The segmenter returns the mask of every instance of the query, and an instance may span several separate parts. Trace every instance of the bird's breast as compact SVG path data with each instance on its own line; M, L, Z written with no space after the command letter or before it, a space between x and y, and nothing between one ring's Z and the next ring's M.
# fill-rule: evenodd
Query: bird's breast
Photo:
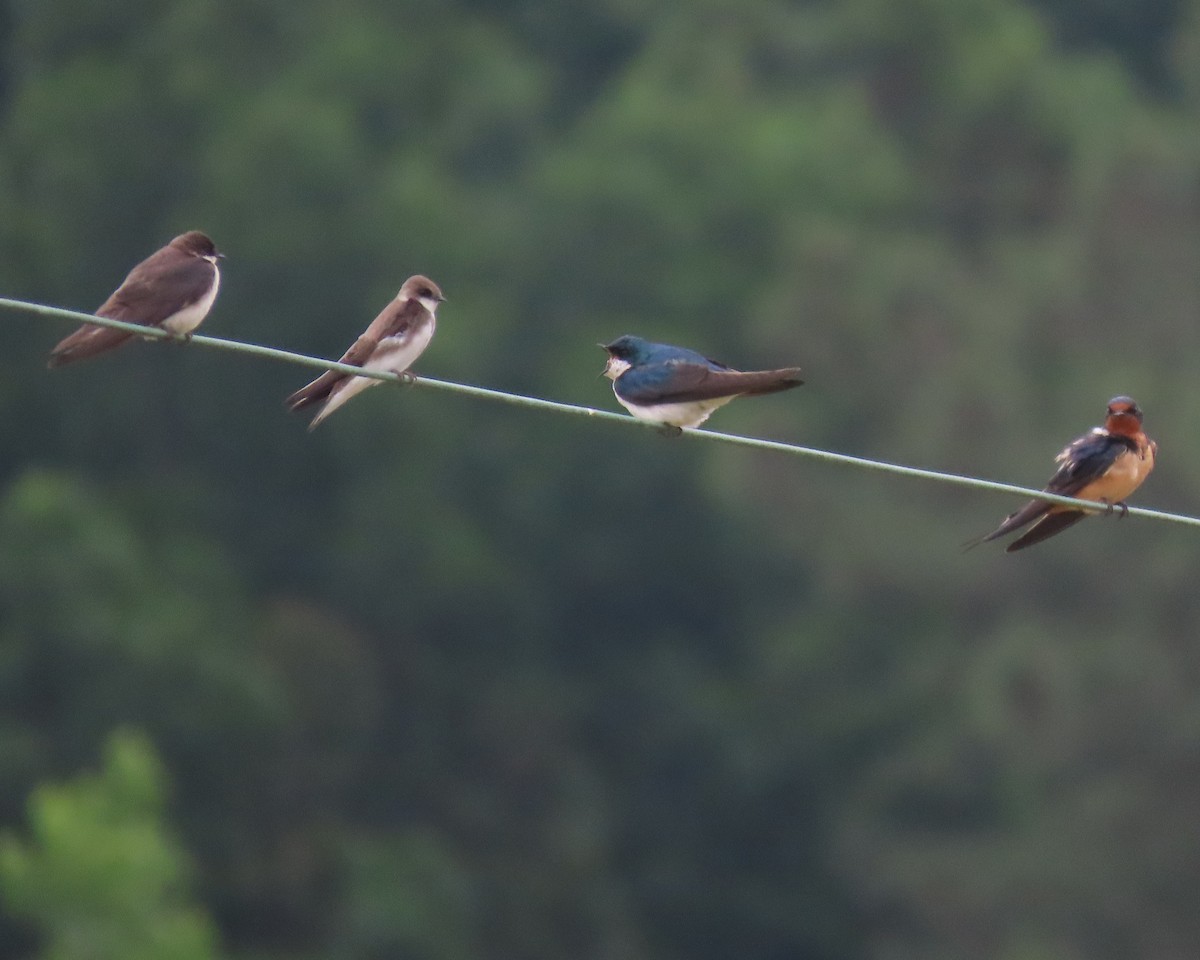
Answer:
M1127 449L1121 452L1104 475L1089 483L1075 495L1079 498L1117 503L1124 500L1138 489L1153 469L1155 460L1153 445L1147 444L1137 452Z
M618 401L637 418L671 425L682 428L699 426L717 409L735 398L730 396L704 400L642 405L631 403L614 390Z
M364 369L401 373L407 370L425 350L431 341L435 328L435 322L431 319L401 334L383 338L371 355L363 364Z
M205 295L194 303L183 308L164 320L161 325L164 329L173 334L180 335L185 335L194 331L205 318L215 301L220 283L220 271L214 264L213 271L213 283Z

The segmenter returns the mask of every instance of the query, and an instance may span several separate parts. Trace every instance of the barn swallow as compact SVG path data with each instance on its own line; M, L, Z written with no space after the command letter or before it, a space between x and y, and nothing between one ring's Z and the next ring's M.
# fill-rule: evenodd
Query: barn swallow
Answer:
M627 334L602 347L610 354L603 375L611 379L616 399L636 418L658 422L678 430L700 425L717 409L738 396L766 394L793 388L802 384L799 368L742 372L713 361L692 350L664 344L653 343Z
M436 308L445 299L436 283L423 276L415 275L404 282L395 298L387 304L359 338L340 359L341 363L360 367L366 370L404 373L428 347L436 328ZM354 396L381 381L330 370L288 397L286 402L290 410L299 411L318 403L324 404L308 426L313 430L326 418Z
M1112 511L1116 507L1127 510L1124 500L1138 488L1154 468L1158 445L1142 431L1143 414L1135 401L1128 397L1120 396L1109 401L1105 423L1071 442L1055 459L1060 465L1044 489L1049 493L1095 501L1104 506L1095 510L1079 509L1035 499L1007 517L996 530L969 543L968 547L993 540L1036 521L1030 529L1007 546L1007 553L1022 549L1059 533L1090 514Z
M119 287L96 312L98 316L160 328L177 335L189 335L198 327L213 305L219 288L220 272L216 262L223 257L206 235L198 231L190 231L174 238L171 242L134 267ZM136 335L114 328L85 324L57 344L51 352L47 366L53 368L93 356L121 345Z

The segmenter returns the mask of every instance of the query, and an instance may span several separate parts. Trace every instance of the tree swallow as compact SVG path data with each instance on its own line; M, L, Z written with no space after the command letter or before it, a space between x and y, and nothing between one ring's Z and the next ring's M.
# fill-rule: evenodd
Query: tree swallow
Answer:
M1142 431L1143 413L1133 399L1121 396L1109 401L1105 423L1071 442L1055 459L1060 465L1045 487L1046 492L1096 501L1110 514L1115 506L1127 511L1124 500L1138 488L1154 468L1158 445ZM993 540L1037 520L1033 527L1006 547L1009 553L1037 543L1063 531L1086 516L1102 510L1082 510L1034 499L1007 517L996 530L969 543L968 547Z
M370 324L367 329L341 358L340 362L374 371L406 372L428 346L435 332L437 306L445 300L437 284L423 276L415 275L406 280L395 297ZM325 403L309 425L310 431L355 395L381 381L334 371L328 371L288 397L286 402L290 410L299 411L318 403Z
M718 408L739 396L759 395L790 389L802 384L799 367L764 371L737 371L686 348L649 342L638 337L625 335L602 347L610 354L603 375L611 379L616 399L636 418L658 422L676 429L699 426Z
M198 231L190 231L179 236L133 268L120 286L96 312L98 316L160 328L177 335L190 335L199 325L212 307L218 292L220 277L217 261L223 257L209 237ZM86 324L56 344L47 364L51 368L91 357L120 345L135 335L112 328Z

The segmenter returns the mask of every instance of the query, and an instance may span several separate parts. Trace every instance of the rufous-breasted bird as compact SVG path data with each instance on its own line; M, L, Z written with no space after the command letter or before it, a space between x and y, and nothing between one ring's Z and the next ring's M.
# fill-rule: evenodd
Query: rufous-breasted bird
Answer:
M1134 400L1124 395L1109 401L1105 423L1071 442L1056 458L1059 466L1044 488L1045 492L1098 502L1097 509L1081 509L1035 499L1008 516L996 530L969 543L968 547L996 539L1032 523L1031 528L1007 546L1007 552L1023 549L1061 532L1090 514L1128 508L1124 502L1143 482L1154 468L1158 445L1142 431L1143 413Z

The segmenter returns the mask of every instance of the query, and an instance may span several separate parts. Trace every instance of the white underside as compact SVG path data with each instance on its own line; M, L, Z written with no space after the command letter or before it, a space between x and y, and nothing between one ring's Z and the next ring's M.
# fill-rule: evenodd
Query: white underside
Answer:
M162 328L175 335L186 335L194 331L202 322L215 302L220 282L220 274L219 270L214 263L214 278L212 286L204 298L172 315L162 322Z
M682 428L699 426L717 409L731 401L735 396L729 396L705 400L640 406L628 402L616 394L618 401L636 418L662 423Z
M410 336L385 338L363 365L364 370L383 372L403 373L415 362L428 346L435 331L435 323L432 319ZM377 380L363 377L351 377L335 388L315 422L322 420L364 390L381 382Z

